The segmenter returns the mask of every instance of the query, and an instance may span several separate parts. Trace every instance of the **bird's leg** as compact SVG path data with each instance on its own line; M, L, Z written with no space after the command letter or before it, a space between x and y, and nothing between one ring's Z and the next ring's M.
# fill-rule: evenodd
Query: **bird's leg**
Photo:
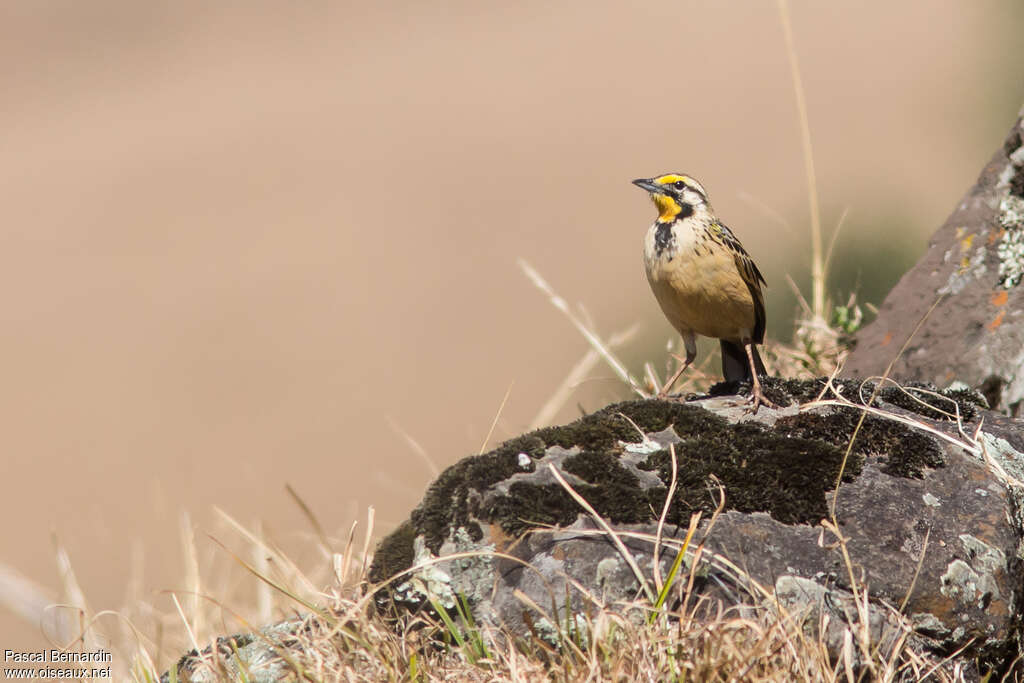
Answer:
M674 384L691 363L693 359L689 358L684 359L674 354L672 354L680 363L679 367L673 375L667 381L658 393L657 398L663 398L667 397L669 391Z
M753 356L753 342L749 342L744 344L751 370L752 378L752 389L747 410L754 414L756 414L760 406L763 405L769 408L777 408L779 407L765 397L762 390Z
M684 335L683 340L686 351L686 355L685 359L681 358L675 354L671 354L681 364L674 374L666 382L657 395L658 398L665 398L673 385L687 368L692 364L696 357L696 337L693 335Z

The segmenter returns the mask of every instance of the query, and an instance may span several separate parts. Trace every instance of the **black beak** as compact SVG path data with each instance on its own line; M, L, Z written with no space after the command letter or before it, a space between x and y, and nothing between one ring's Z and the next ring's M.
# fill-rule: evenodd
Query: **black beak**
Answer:
M631 183L651 193L662 194L667 194L667 189L663 186L655 183L650 179L635 179Z

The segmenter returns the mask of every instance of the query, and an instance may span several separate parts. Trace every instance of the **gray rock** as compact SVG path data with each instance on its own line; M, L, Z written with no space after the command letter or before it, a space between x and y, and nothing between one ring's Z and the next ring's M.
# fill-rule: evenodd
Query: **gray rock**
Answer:
M903 276L881 305L878 318L855 335L855 347L847 359L843 372L850 377L880 376L939 296L944 295L893 367L893 376L945 386L957 379L984 393L993 409L1019 416L1024 396L1024 288L1020 284L1024 276L1024 119L1017 119L1004 144L981 173L976 184L958 204L943 226L936 231L923 258Z
M301 645L300 635L304 635L305 620L292 619L268 626L256 634L241 634L217 639L216 648L208 647L200 653L194 650L184 655L175 666L176 680L182 683L213 683L226 680L245 680L254 683L282 683L300 680L280 654ZM171 679L169 671L161 677L161 683L169 683Z
M722 484L726 505L707 538L696 591L727 604L780 604L808 612L807 623L816 629L822 609L830 615L825 639L838 654L845 629L863 621L880 643L892 642L909 626L912 646L946 656L964 647L963 655L996 666L1016 656L1022 580L1020 490L1011 480L1024 464L1019 421L984 411L970 392L946 392L948 400L920 393L930 404L962 415L962 426L890 387L881 393L878 407L913 424L876 416L866 417L844 468L837 502L835 486L859 411L846 407L800 408L796 403L816 397L823 383L767 380L769 397L787 407L746 416L734 398L712 397L683 403L651 400L617 404L564 427L543 429L518 438L485 455L467 458L442 473L404 525L379 545L370 576L376 581L451 552L478 553L474 558L440 562L414 573L380 600L385 609L421 609L428 594L443 605L465 597L478 624L527 637L554 637L570 616L595 612L600 606L630 605L645 592L638 577L616 546L553 476L552 467L615 528L648 585L653 574L654 538L671 475L669 444L676 446L678 485L667 515L664 537L676 545L660 549L659 570L665 576L693 511L706 513L696 538L704 536ZM821 525L833 503L852 566L847 567L834 536ZM865 587L870 594L867 614L854 610L853 592ZM859 383L837 382L844 396L855 396ZM977 441L972 437L984 417Z

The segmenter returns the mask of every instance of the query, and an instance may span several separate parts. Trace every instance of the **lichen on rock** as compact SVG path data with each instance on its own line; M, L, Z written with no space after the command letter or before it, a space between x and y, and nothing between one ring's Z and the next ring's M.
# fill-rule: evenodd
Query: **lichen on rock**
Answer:
M977 445L954 446L971 424L993 419L975 391L961 387L939 392L931 385L880 388L851 380L832 380L832 389L854 400L874 394L882 414L863 417L855 407L807 406L828 384L826 380L801 381L766 378L764 387L783 408L746 415L740 398L717 391L685 401L633 401L616 404L564 426L542 429L512 440L488 454L466 458L442 474L394 538L385 539L373 563L371 578L377 582L418 562L455 551L488 555L459 578L442 560L442 573L419 576L419 585L443 579L434 595L465 597L479 625L526 637L595 609L595 597L608 605L631 605L642 592L633 568L552 473L553 468L616 531L646 577L653 576L653 543L670 484L674 450L676 487L664 520L664 538L677 544L693 512L705 513L701 529L705 551L740 566L761 585L775 586L782 575L794 595L829 594L838 605L853 591L843 557L823 537L819 521L830 516L833 505L859 580L872 589L871 628L888 635L905 628L891 618L891 606L907 598L906 610L921 627L914 643L946 655L962 647L982 658L1001 658L1013 640L1020 592L1013 587L1020 568L1021 526L1018 498L977 454ZM695 588L711 600L758 601L743 583L704 559ZM982 438L1009 461L1015 457L1005 430L988 422ZM380 593L383 610L423 598L409 590L417 580L406 580L404 594ZM533 614L516 595L553 609L552 613ZM675 553L667 546L658 559L664 577ZM725 503L708 535L708 522L723 492ZM522 453L528 454L530 467L522 467Z

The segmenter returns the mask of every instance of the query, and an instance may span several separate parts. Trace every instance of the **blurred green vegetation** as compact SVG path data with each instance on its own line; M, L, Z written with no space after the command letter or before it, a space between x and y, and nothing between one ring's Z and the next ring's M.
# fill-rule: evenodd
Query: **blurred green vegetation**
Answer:
M826 292L833 304L845 304L853 293L858 304L879 306L895 284L925 253L929 237L940 225L926 226L910 217L899 205L891 202L888 206L862 207L852 210L844 222L834 247L827 275ZM800 305L791 288L784 282L775 284L767 293L766 307L769 320L769 336L784 341L791 340ZM776 264L776 271L788 273L806 300L810 298L810 280L809 255L793 254L793 260L787 264ZM826 243L832 239L831 232L839 221L826 219L825 224L833 226L826 231ZM824 216L839 216L842 211L825 209ZM874 317L865 308L865 323Z

